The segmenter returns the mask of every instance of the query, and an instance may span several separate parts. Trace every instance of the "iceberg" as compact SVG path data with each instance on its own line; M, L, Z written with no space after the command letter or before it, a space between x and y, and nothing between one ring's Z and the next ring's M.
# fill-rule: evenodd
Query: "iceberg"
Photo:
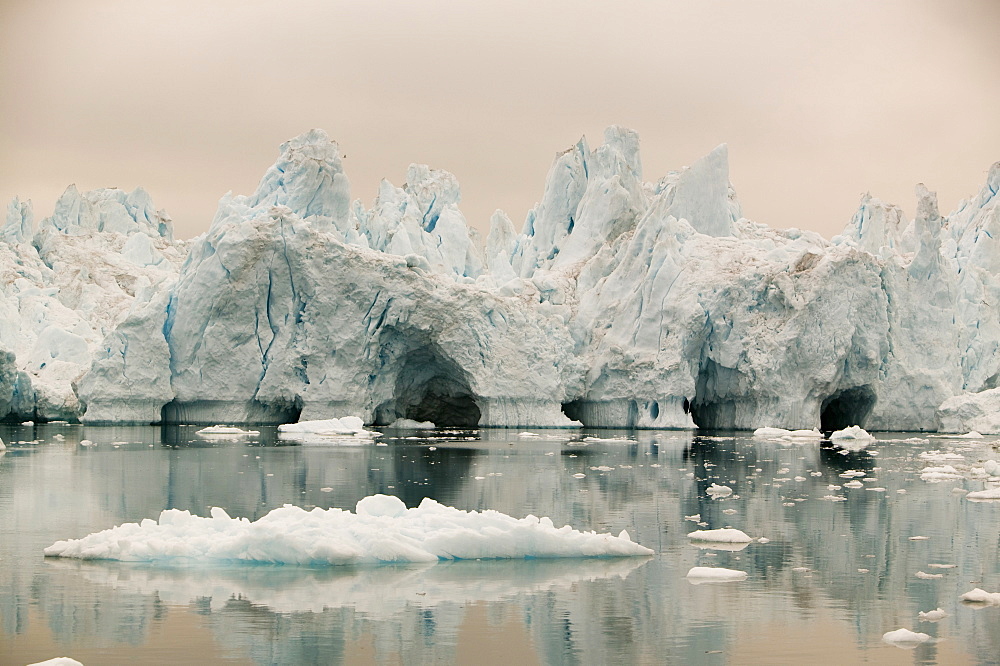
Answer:
M739 570L734 570L718 567L706 567L698 566L690 569L686 576L687 580L692 584L736 582L744 580L749 576L746 572Z
M224 196L206 233L190 241L174 240L169 217L142 191L66 189L52 215L36 225L30 202L11 201L0 235L0 267L7 277L0 288L0 412L13 418L81 420L88 423L285 424L353 413L365 423L386 427L401 419L456 427L781 428L790 442L854 425L882 430L998 430L988 415L1000 382L1000 325L992 305L1000 294L1000 163L991 167L984 186L949 215L940 214L935 193L918 185L916 216L908 222L899 208L866 194L843 233L830 240L800 229L775 230L746 218L730 181L727 146L654 181L644 180L637 133L613 125L594 149L583 139L555 158L536 204L518 232L506 212L494 213L484 243L461 212L461 188L452 173L412 164L399 186L383 180L370 207L352 198L339 146L319 129L285 142L253 194Z
M903 628L893 631L887 632L882 636L883 641L891 645L904 649L912 649L932 638L927 634L913 631Z
M377 494L358 500L355 512L335 509L309 511L290 505L275 509L256 521L230 517L222 508L212 508L209 518L174 509L162 511L158 520L145 519L139 523L128 523L77 539L58 541L44 550L44 556L90 560L100 559L139 562L201 563L226 562L307 565L311 566L419 562L435 562L443 560L579 557L613 557L651 555L653 551L632 541L625 530L617 536L578 531L566 526L557 529L549 518L530 516L518 519L496 511L463 511L426 498L417 507L408 509L400 498Z

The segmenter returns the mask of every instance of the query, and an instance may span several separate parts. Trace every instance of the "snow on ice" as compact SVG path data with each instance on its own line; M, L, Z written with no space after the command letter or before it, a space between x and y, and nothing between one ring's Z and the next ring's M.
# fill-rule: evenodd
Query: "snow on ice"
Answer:
M557 529L549 518L530 516L518 519L496 511L462 511L425 498L418 507L408 509L399 498L377 494L358 500L355 513L334 508L306 510L290 505L275 509L256 521L230 517L222 508L213 508L209 518L174 509L162 511L158 520L145 519L139 523L128 523L77 539L58 541L43 551L48 557L156 562L236 562L311 565L367 564L472 559L639 556L652 554L652 550L633 542L625 530L617 536L578 531L566 526Z
M339 148L324 132L314 129L285 143L253 194L223 196L208 232L190 241L174 240L169 217L142 191L66 189L50 217L36 223L30 202L12 200L0 237L0 416L107 423L278 424L355 413L367 424L389 425L401 418L443 426L717 428L933 430L999 433L1000 324L992 305L1000 288L1000 164L993 165L981 190L944 217L932 192L918 185L916 216L907 222L900 209L867 194L842 234L830 240L799 229L775 230L745 218L729 178L727 147L721 146L692 165L652 181L644 180L637 133L611 126L596 149L583 140L555 158L537 203L518 232L506 213L496 212L484 244L461 213L459 182L445 171L412 164L401 187L383 180L370 208L352 199Z

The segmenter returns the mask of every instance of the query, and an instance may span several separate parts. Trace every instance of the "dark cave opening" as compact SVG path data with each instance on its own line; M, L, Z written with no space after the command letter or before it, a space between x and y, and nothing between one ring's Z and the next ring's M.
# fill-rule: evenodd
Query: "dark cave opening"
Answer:
M435 346L428 345L409 352L401 358L392 399L377 406L374 422L379 425L388 425L399 418L433 422L436 426L475 427L479 424L481 412L465 372L453 361L438 351Z
M820 428L823 432L843 429L853 425L864 426L876 403L876 395L870 386L860 386L839 391L825 399L821 405Z

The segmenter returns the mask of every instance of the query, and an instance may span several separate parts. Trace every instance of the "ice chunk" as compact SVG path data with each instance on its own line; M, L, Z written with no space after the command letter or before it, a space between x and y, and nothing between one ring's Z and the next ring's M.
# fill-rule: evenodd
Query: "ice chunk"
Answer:
M125 524L78 539L56 542L43 552L50 557L156 562L231 562L330 565L395 562L429 562L452 559L490 559L568 557L608 557L649 555L653 551L631 541L625 533L619 536L554 527L551 519L529 516L520 520L496 511L462 511L425 498L418 507L407 510L400 499L378 494L358 501L357 513L336 509L307 511L290 505L275 509L256 521L229 518L222 510L214 510L208 519L180 510L161 511L159 519Z
M706 493L714 499L730 496L733 492L731 488L728 486L713 483L706 489Z
M45 661L29 664L26 666L84 666L81 662L69 657L56 657Z
M856 451L862 450L877 439L859 426L855 425L843 429L835 431L830 435L830 439L833 444L845 450Z
M693 584L733 582L745 580L749 574L743 571L717 567L707 567L697 566L690 569L686 576L689 582Z
M260 435L260 431L254 430L244 430L238 427L219 425L215 425L198 430L195 434L206 439L239 439L245 437L256 436Z
M916 632L903 628L898 629L898 630L887 632L882 637L883 641L894 646L905 649L912 649L929 640L930 636L924 633Z
M990 593L978 588L974 589L959 596L960 601L972 604L1000 606L1000 593Z
M922 611L918 612L918 618L922 621L937 622L950 615L945 611L939 607L930 611Z
M386 427L390 429L429 430L433 430L436 427L434 423L430 421L416 421L411 419L399 418Z
M283 439L292 439L296 440L307 439L311 442L322 441L322 438L353 437L366 438L379 437L380 433L364 430L364 424L361 418L354 416L347 416L343 417L318 420L309 420L288 424L278 425L278 438Z
M687 534L688 538L697 541L728 543L749 543L754 540L741 530L730 528L721 528L723 529L705 530L698 530Z
M1000 500L1000 486L983 490L970 492L965 495L966 499L973 500Z
M963 474L959 473L957 469L950 465L941 465L943 466L930 467L924 468L921 472L921 479L927 481L935 482L960 479L964 478Z

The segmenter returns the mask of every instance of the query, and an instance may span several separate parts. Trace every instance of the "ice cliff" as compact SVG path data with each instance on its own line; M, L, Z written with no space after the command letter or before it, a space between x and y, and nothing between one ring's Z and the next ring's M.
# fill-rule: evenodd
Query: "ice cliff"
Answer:
M252 196L225 196L207 233L185 244L172 240L169 219L141 192L66 190L51 217L34 226L30 205L14 200L0 235L0 264L5 276L0 304L0 411L18 418L78 418L90 422L280 422L354 414L379 425L405 418L445 425L566 426L574 419L591 426L758 428L762 426L926 430L941 428L939 407L1000 386L1000 247L1000 165L994 165L981 192L942 217L933 193L919 185L917 215L908 222L899 209L867 195L843 234L829 241L810 231L772 229L744 218L729 178L726 146L654 182L644 181L636 133L613 126L593 151L583 140L555 158L538 204L529 212L520 234L501 210L494 215L484 244L466 224L455 176L420 165L411 166L401 188L383 180L371 209L352 199L338 146L316 129L286 143Z

